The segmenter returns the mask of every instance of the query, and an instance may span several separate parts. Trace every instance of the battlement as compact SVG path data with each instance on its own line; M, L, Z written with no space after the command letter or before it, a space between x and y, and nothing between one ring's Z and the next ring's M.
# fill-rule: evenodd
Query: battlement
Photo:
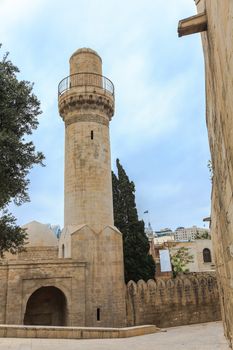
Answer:
M126 299L127 301L127 315L128 325L153 324L159 327L163 327L176 326L188 324L215 321L221 319L219 297L217 282L216 277L214 273L199 273L201 274L186 275L182 278L178 277L174 279L170 279L165 281L161 279L154 280L150 280L146 283L145 281L141 280L136 283L131 280L127 285Z

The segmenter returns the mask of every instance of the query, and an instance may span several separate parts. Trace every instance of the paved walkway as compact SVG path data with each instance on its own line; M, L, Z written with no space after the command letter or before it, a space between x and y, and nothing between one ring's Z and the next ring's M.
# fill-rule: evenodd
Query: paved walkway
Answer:
M210 322L212 323L198 324L196 325L168 328L167 331L149 335L123 339L74 340L50 339L26 339L4 338L0 338L0 350L229 350L229 348L223 334L222 322Z

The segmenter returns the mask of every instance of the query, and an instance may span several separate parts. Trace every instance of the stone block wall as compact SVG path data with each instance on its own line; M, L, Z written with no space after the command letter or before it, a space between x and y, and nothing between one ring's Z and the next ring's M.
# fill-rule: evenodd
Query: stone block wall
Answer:
M40 260L57 259L58 255L58 247L48 246L49 247L43 246L28 246L30 247L25 246L25 250L16 254L11 254L10 252L6 252L3 259L0 259L0 263L1 263L8 260L10 261L15 260L33 260L31 261Z
M4 324L6 319L6 315L7 299L7 292L8 274L8 270L7 265L0 261L0 279L1 283L0 288L0 306L1 304L0 311L0 324Z
M206 116L213 171L212 205L211 212L211 228L216 261L217 278L219 283L220 298L221 302L225 334L233 346L233 42L232 38L233 28L233 0L196 0L198 12L206 11L208 26L207 31L202 33L202 40L204 53L205 63L206 95Z
M153 280L149 280L147 283L141 280L137 283L130 281L127 286L126 296L127 316L128 326L147 324L153 324L159 327L168 327L206 322L221 320L219 297L218 288L216 278L214 273L204 274L190 275L183 278L170 279L165 281L161 279Z
M123 268L123 259L122 236L120 232L115 227L107 226L101 231L97 233L87 225L85 225L71 235L71 254L73 259L86 262L86 309L85 317L87 325L93 327L122 327L126 326L125 286Z
M48 287L55 287L64 295L66 307L66 320L65 325L70 326L86 326L85 319L86 296L85 295L86 264L69 259L59 259L55 260L42 260L38 261L28 260L18 260L0 261L0 320L0 324L24 324L25 313L29 299L34 293L41 288ZM40 302L38 297L37 303L39 307Z
M57 259L58 255L58 247L29 247L24 251L15 256L20 260L36 260L47 259L45 260L52 259Z

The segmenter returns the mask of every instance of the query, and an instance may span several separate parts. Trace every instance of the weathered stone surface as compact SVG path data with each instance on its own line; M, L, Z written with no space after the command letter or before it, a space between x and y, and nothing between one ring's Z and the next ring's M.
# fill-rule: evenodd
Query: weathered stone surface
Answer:
M219 287L222 307L222 312L226 335L233 346L233 259L232 255L233 229L233 117L233 42L232 38L233 28L233 2L230 0L196 0L198 12L206 11L208 24L208 30L202 34L202 38L205 61L206 83L206 115L213 170L212 206L211 213L211 227L216 260L217 276L220 283Z
M0 319L2 324L24 324L24 319L27 303L31 295L37 290L42 287L51 286L58 288L64 295L66 302L67 316L66 325L77 326L85 326L85 278L86 264L75 260L67 259L62 261L58 258L53 260L39 260L35 261L29 260L15 260L9 261L3 265L0 265L0 276L1 280L0 297L0 303L3 307L0 308Z
M54 327L32 326L24 326L2 325L0 323L0 337L15 338L32 338L63 339L96 339L119 338L126 338L155 333L160 331L160 329L153 325L148 325L131 327L119 328L104 328L100 327L96 328L92 327Z
M196 323L213 321L221 319L219 298L218 289L216 278L214 273L206 274L198 274L164 281L160 279L156 281L150 280L146 283L141 280L136 283L132 281L128 282L126 295L127 301L127 320L129 325L154 324L159 327L168 327Z
M109 130L108 125L114 110L114 95L104 87L105 81L102 75L102 61L95 51L85 48L76 51L70 58L70 77L68 90L59 96L59 109L66 126L65 141L65 195L64 228L60 241L60 257L63 249L66 257L86 262L86 289L85 294L86 298L85 321L87 326L122 326L126 325L125 302L125 291L123 267L123 258L122 235L113 225L113 210Z
M111 162L109 132L108 124L114 108L114 96L104 89L102 77L97 74L102 74L102 63L100 57L92 49L79 49L71 56L70 63L71 80L68 89L59 96L59 107L60 113L66 125L65 142L65 203L64 226L87 224L93 229L98 232L103 229L106 225L113 225L113 210L112 195L111 172ZM110 108L112 111L110 116L108 113Z

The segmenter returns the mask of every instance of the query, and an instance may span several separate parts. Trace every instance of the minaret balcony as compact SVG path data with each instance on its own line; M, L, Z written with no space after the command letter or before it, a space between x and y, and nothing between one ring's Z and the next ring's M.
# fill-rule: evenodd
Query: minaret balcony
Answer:
M64 119L66 115L75 112L75 114L78 110L89 109L87 108L103 110L106 114L110 121L114 113L114 87L113 83L109 79L104 76L94 73L84 72L82 73L76 73L66 77L59 83L58 88L58 92L59 112L63 119Z
M58 97L59 97L66 92L71 90L74 89L81 92L97 92L97 93L101 91L103 93L110 94L113 98L114 96L114 86L110 79L104 76L94 73L82 72L84 73L76 73L66 77L62 80L61 81L58 86Z

